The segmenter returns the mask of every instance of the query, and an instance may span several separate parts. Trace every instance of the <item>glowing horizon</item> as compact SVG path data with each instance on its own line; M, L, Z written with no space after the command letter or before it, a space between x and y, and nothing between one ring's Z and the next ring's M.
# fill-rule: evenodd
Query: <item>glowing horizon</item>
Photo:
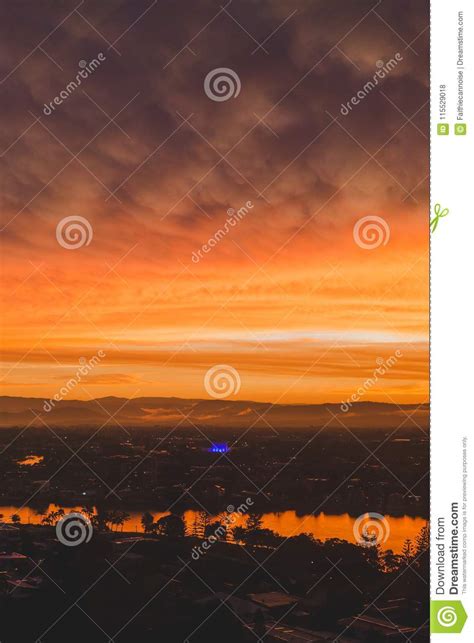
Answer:
M400 39L369 11L361 23L360 8L347 6L342 22L319 24L308 7L271 37L274 52L286 52L283 65L279 55L252 57L242 44L213 29L201 43L200 57L183 52L167 68L169 34L161 27L144 25L132 58L118 57L112 50L78 90L47 116L42 109L77 72L78 60L93 60L104 44L77 16L67 20L55 36L69 37L68 60L60 46L64 70L56 69L41 52L20 69L15 82L5 81L12 101L23 109L11 110L0 126L0 149L4 151L6 195L2 216L1 271L2 394L50 398L76 371L81 358L89 359L101 349L107 354L76 389L77 398L152 396L208 397L203 384L206 372L216 364L228 364L239 371L242 387L232 399L293 403L335 402L349 396L377 368L377 359L388 359L398 348L404 355L370 392L372 400L419 404L428 398L428 154L427 57L403 48L403 58L382 83L345 117L338 109L373 75L377 60L390 60L401 47ZM238 74L241 90L237 97L221 102L209 99L203 84L216 51L226 52L224 63ZM57 242L58 226L66 217L79 217L88 221L88 243L72 250ZM371 250L353 240L358 222L368 216L382 218L386 240ZM392 24L411 24L421 53L427 48L422 16L412 12L410 22L391 15ZM204 16L185 15L190 33L198 33ZM267 22L281 24L280 9L268 6ZM9 63L22 57L12 43ZM342 51L332 45L348 31ZM55 38L48 43L54 58ZM183 39L180 32L170 42Z

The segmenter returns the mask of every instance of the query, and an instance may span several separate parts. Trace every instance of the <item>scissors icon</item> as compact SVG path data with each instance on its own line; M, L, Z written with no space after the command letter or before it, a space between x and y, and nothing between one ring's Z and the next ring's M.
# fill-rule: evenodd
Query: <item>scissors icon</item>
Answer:
M434 211L435 215L433 219L430 222L431 233L435 231L438 225L439 220L449 214L449 209L445 208L442 211L441 206L438 202L434 207Z

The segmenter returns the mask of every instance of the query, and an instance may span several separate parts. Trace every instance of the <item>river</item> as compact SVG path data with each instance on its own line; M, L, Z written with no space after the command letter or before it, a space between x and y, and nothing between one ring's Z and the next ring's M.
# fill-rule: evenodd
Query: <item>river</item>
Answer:
M348 514L332 515L321 513L317 515L297 515L295 511L288 510L277 513L267 513L262 515L262 527L269 529L281 536L287 537L307 533L311 534L316 538L324 541L330 538L337 538L356 543L354 532L354 525L356 518ZM425 518L406 516L392 516L386 515L387 539L380 545L385 549L391 549L396 553L400 553L406 538L414 540L426 522ZM12 514L19 514L22 523L40 524L44 515L60 508L56 505L50 504L44 513L38 513L34 508L26 507L4 506L0 507L1 521L10 522ZM145 511L137 512L129 511L129 518L123 523L123 532L142 532L141 517ZM182 514L189 534L191 534L198 511L188 510ZM232 525L245 525L247 517L234 514L235 521ZM156 520L168 514L168 512L160 512L153 510L149 510ZM73 511L80 511L81 507L62 507L66 512ZM211 520L218 519L214 515Z

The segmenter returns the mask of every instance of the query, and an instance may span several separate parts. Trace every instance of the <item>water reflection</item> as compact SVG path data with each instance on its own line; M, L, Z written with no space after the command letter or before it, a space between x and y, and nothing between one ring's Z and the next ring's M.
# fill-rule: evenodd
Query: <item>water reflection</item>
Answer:
M17 461L17 464L25 466L32 466L40 463L44 460L44 456L33 455L29 455L24 458L24 459Z
M339 515L330 515L322 513L317 515L297 515L295 511L290 510L278 513L267 513L262 515L262 528L270 529L281 536L287 537L308 533L323 541L332 538L339 538L351 542L355 542L353 530L355 518L346 513ZM381 546L385 549L391 549L396 553L401 553L404 541L408 538L414 540L426 522L424 518L405 516L397 517L386 515L390 530L389 539ZM12 514L19 514L22 523L41 524L42 518L47 514L60 508L52 503L47 508L39 512L29 507L20 508L12 506L0 507L1 520L10 521ZM129 516L118 529L124 532L143 532L141 518L145 510L139 512L135 511L129 511ZM195 523L199 516L199 511L189 510L183 513L188 535L192 533ZM248 517L235 514L233 526L245 526ZM169 515L169 512L160 512L149 510L155 521L164 516ZM66 511L80 511L81 507L62 507ZM212 516L211 521L217 520L219 516Z

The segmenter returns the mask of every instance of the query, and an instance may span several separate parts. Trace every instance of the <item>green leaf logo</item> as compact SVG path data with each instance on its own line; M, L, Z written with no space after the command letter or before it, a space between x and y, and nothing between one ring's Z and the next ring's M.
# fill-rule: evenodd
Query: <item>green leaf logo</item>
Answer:
M460 633L462 630L467 618L467 615L461 601L436 601L431 601L430 618L430 627L431 633Z

